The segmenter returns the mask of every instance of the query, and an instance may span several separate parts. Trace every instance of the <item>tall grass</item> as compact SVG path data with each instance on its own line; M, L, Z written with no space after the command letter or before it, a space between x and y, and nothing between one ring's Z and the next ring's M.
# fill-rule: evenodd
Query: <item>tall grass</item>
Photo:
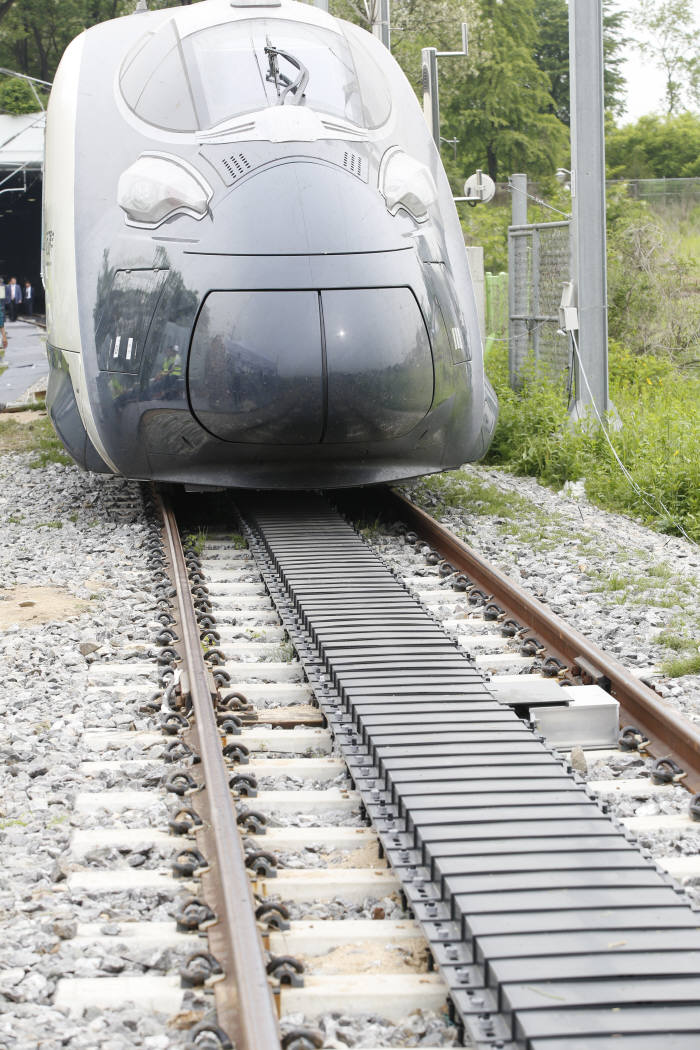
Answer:
M518 474L533 475L548 485L561 486L564 482L585 479L586 492L593 501L606 508L634 514L660 531L679 534L679 525L692 538L700 542L700 367L679 365L670 358L633 355L612 341L610 348L610 396L623 426L609 429L610 442L644 496L627 480L600 429L584 424L571 425L568 412L567 394L563 381L554 380L531 363L525 369L523 387L517 394L508 387L506 352L501 347L492 349L486 367L500 397L500 419L486 462L500 464Z

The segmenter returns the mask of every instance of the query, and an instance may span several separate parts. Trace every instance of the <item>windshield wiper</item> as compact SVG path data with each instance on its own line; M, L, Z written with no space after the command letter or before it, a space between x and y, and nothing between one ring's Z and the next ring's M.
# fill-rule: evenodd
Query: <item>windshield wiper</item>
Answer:
M309 71L297 57L273 46L268 36L264 51L268 59L268 72L266 76L266 80L275 84L278 98L280 105L284 105L288 95L292 95L291 104L299 105L303 98L305 89L309 79ZM284 59L299 71L297 78L293 81L279 70L279 57Z

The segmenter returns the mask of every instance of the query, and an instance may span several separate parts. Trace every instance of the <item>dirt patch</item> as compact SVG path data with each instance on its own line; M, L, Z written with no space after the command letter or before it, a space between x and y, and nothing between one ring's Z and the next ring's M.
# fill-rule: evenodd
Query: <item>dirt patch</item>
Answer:
M0 413L0 453L32 451L37 448L41 439L46 433L50 425L48 418L44 412L31 411L24 413ZM21 418L28 415L29 419Z
M29 624L62 621L81 614L89 608L88 603L72 596L67 590L54 587L35 587L24 586L0 592L0 629L15 624Z
M39 410L28 410L23 412L11 413L4 413L0 414L0 419L4 420L9 419L21 425L25 425L36 422L41 419L46 418L46 412Z
M409 972L425 972L427 963L427 945L420 937L400 945L380 944L375 941L359 942L352 945L343 945L321 956L304 956L304 961L306 973L319 974L359 974L366 973L397 974ZM386 938L390 943L390 934Z
M371 868L387 867L386 862L378 858L378 843L371 844L349 851L333 851L322 854L329 867L342 868Z

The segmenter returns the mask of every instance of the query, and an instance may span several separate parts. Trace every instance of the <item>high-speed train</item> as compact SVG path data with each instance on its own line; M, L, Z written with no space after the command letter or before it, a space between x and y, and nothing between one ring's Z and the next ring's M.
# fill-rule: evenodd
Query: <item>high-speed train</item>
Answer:
M355 486L401 479L457 466L484 454L496 421L497 401L484 376L482 347L463 237L447 179L413 90L389 53L374 36L309 4L280 0L205 0L198 4L125 16L90 28L68 46L54 81L47 115L43 253L50 373L46 402L55 428L74 460L89 470L188 485L293 489Z

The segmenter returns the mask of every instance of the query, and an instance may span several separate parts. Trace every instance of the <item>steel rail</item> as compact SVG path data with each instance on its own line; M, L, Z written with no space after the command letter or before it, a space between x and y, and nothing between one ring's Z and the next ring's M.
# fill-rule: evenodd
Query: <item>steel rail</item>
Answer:
M607 680L609 692L619 702L624 721L633 723L647 736L654 751L672 756L687 773L686 786L693 791L700 791L700 731L663 703L652 690L631 675L619 661L601 649L489 563L447 528L395 490L385 490L382 500L395 519L403 521L457 569L465 574L511 616L533 632L552 655L556 656L571 668L578 668L585 676L591 669Z
M218 921L215 928L226 955L225 964L233 981L227 982L225 996L228 1033L238 1050L280 1050L280 1038L276 1012L254 911L254 902L242 844L228 782L228 775L222 755L220 734L217 727L206 666L203 659L197 622L192 602L186 564L174 513L160 493L156 493L156 502L162 517L167 549L172 564L182 631L182 643L190 696L195 714L202 771L211 821L211 835L215 848L218 879Z

